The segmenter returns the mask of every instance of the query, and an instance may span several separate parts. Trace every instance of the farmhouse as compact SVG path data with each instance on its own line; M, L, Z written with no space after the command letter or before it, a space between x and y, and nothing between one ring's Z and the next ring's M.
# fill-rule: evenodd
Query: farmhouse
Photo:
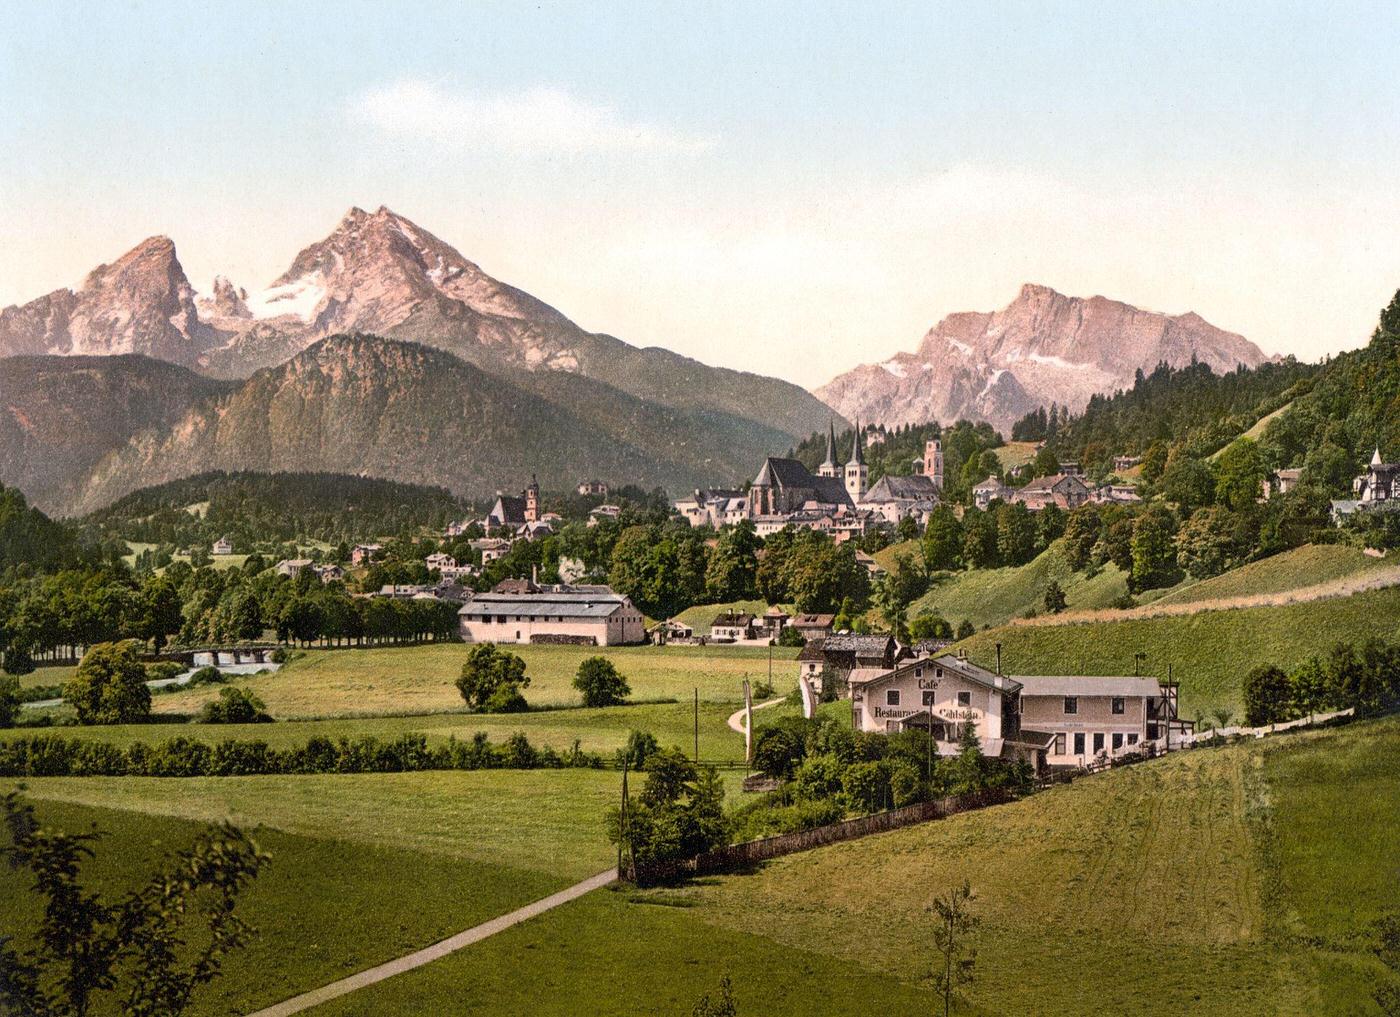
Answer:
M1061 473L1032 480L1023 487L1011 493L1011 500L1022 503L1032 511L1041 510L1052 503L1063 509L1073 509L1090 500L1092 493L1088 485L1076 475Z
M213 543L211 550L212 555L219 556L231 555L233 552L233 546L231 541L227 536L223 536L218 540Z
M627 597L616 593L606 586L537 586L532 583L518 583L508 587L503 584L491 592L477 595L459 611L461 636L465 642L522 643L562 643L606 646L645 642L643 615Z
M758 631L756 618L751 614L743 612L725 611L717 616L711 624L710 635L712 639L722 642L730 642L749 641L755 639Z
M795 629L806 641L810 642L815 639L821 639L831 634L834 624L835 616L831 614L802 613L795 616L789 624L791 628Z
M451 555L441 552L436 552L425 557L425 565L430 571L455 568L457 564L456 560Z
M609 488L607 484L601 481L595 480L589 480L580 483L576 489L576 493L581 496L600 496L606 498L609 492Z
M369 543L367 544L356 544L352 551L351 560L353 565L369 564L383 549L382 545L377 543Z
M1142 461L1141 456L1131 455L1119 455L1114 457L1113 462L1113 469L1115 473L1122 474L1140 465Z
M972 492L976 507L985 510L991 502L998 500L1007 500L1011 492L995 475L989 475L986 479L974 486Z
M304 568L312 567L313 562L309 559L282 559L274 566L274 570L280 575L296 578Z

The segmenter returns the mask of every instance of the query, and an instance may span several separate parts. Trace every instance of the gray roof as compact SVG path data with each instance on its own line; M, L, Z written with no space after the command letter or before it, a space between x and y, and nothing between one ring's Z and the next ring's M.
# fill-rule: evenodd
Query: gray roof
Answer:
M824 642L824 649L829 652L854 652L858 654L883 653L889 646L893 638L888 635L868 635L844 634L828 636Z
M1019 490L1023 493L1027 492L1050 491L1062 481L1070 480L1087 487L1079 477L1061 473L1034 479Z
M604 588L593 587L567 590L547 590L536 593L481 593L462 608L459 614L488 617L524 616L583 619L601 619L628 605L627 597Z
M768 456L753 482L753 486L801 489L814 492L817 501L828 504L847 505L851 504L849 495L842 480L837 477L821 477L813 475L801 462L795 459Z
M919 474L906 476L883 476L864 497L863 502L868 503L886 500L937 500L939 495L938 487L930 476Z
M1014 679L1022 684L1022 696L1098 696L1155 698L1163 694L1157 678L1126 676L1018 676Z
M504 523L523 524L525 520L525 498L503 495L498 498L498 505L501 509L500 517ZM493 514L498 506L493 506L492 510Z

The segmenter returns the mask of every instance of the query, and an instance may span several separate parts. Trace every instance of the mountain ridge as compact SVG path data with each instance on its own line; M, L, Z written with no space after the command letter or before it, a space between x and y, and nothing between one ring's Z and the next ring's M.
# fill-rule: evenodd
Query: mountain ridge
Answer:
M519 487L533 473L551 487L570 488L586 475L679 490L716 481L739 482L762 456L790 442L779 429L715 410L680 409L652 403L577 374L507 369L491 373L433 346L357 333L321 339L289 360L240 381L217 381L148 357L20 357L0 361L8 387L0 387L0 433L7 454L0 458L0 479L21 486L38 506L67 515L88 513L138 489L210 471L327 471L445 487L460 495L480 497ZM95 378L78 405L66 398L62 379L80 367ZM40 422L25 445L18 429L24 420ZM82 435L81 454L66 455L64 442ZM130 413L132 398L150 410L146 419ZM92 422L84 429L61 426L74 417ZM45 464L45 470L24 472L26 463Z
M263 290L251 290L221 275L208 295L195 294L168 237L149 237L111 264L97 267L76 290L59 289L35 300L0 310L0 356L21 354L138 353L179 364L220 379L247 378L259 369L283 363L318 340L337 334L364 332L436 346L487 370L561 371L590 377L638 397L682 409L711 408L777 427L797 440L827 425L830 409L804 389L782 380L702 363L656 346L633 346L607 334L586 331L544 301L494 278L429 231L381 205L374 213L353 206L326 237L301 249L284 272Z
M994 312L955 312L944 317L925 334L915 352L900 352L882 363L860 365L815 390L815 394L843 416L889 425L929 421L985 420L1004 430L1028 411L1056 402L1078 412L1094 394L1106 394L1131 385L1137 370L1149 371L1162 361L1180 368L1195 358L1222 372L1241 364L1254 367L1270 358L1245 337L1216 327L1194 312L1171 316L1100 296L1086 298L1067 296L1047 286L1027 282L1008 306Z

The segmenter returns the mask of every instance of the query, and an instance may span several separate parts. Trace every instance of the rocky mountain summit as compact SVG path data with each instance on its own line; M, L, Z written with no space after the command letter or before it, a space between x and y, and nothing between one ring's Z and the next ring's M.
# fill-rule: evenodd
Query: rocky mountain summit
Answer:
M1005 432L1024 413L1053 402L1078 410L1094 395L1132 386L1136 370L1150 370L1162 361L1180 367L1196 359L1223 373L1241 364L1253 368L1268 359L1256 345L1239 335L1215 327L1193 312L1173 317L1102 297L1067 297L1046 286L1026 284L1012 303L1000 311L954 313L929 330L914 353L900 353L882 363L863 365L832 380L814 393L843 416L891 425L932 420L950 422L962 418L989 421Z
M261 369L279 365L322 338L347 333L370 333L434 346L484 369L567 373L605 381L613 388L676 408L716 410L761 421L797 438L824 427L830 410L800 387L772 378L709 366L656 347L638 348L604 334L586 332L553 307L493 277L428 231L383 206L372 212L352 207L328 236L298 253L287 270L263 290L219 277L208 295L196 296L168 238L149 238L111 265L96 269L77 291L62 289L28 303L0 311L0 357L22 354L57 355L139 353L182 365L216 378L244 378Z
M102 265L91 271L77 290L59 289L26 304L0 309L0 355L43 354L82 355L115 355L137 353L176 363L192 364L215 339L213 330L199 319L194 292L178 260L174 243L165 236L149 238L109 265Z

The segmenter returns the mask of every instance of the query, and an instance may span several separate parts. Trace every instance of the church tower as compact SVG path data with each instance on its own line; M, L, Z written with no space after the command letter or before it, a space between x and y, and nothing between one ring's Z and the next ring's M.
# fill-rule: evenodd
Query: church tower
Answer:
M537 522L539 518L539 498L540 490L536 479L533 474L531 483L525 492L525 501L524 518L527 523Z
M829 422L829 430L827 452L825 461L818 468L817 473L818 477L838 477L839 471L836 462L834 427L834 422Z
M926 441L923 469L923 473L930 478L934 486L941 491L943 487L943 473L944 467L941 441L936 439Z
M852 501L859 504L867 491L868 477L868 468L864 461L862 445L862 434L858 418L855 422L852 457L846 464L844 469L846 490Z

